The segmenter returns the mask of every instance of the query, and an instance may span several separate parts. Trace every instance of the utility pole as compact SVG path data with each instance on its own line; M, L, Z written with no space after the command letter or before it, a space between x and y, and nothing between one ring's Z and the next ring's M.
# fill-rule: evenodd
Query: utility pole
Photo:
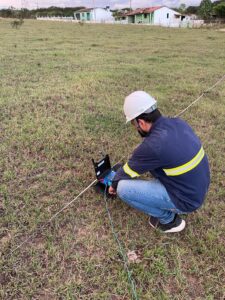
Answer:
M132 9L132 0L130 0L130 12Z

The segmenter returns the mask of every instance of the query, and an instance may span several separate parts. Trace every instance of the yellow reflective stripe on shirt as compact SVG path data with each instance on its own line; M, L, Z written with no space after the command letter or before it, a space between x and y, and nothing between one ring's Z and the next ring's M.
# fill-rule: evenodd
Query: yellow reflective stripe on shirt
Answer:
M128 165L128 163L126 163L123 167L124 172L130 176L132 178L140 176L141 175L131 169Z
M163 171L167 174L165 175L172 176L176 176L181 175L193 169L201 162L205 154L203 149L202 146L200 150L197 154L193 159L186 163L180 166L174 168L168 169L163 169Z

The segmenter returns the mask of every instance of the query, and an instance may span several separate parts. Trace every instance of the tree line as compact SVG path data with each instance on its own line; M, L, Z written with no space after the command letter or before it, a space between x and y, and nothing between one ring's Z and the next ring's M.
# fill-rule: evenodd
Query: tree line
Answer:
M211 0L202 0L199 6L192 6L186 7L186 5L185 4L181 4L178 10L180 13L187 14L194 14L205 20L209 20L218 18L223 19L225 19L225 0L220 0L212 2Z
M29 10L24 8L20 9L16 9L12 7L7 8L9 9L4 9L0 10L0 17L9 18L13 18L30 19L35 18L39 16L41 17L45 17L50 16L48 17L54 16L69 17L73 17L75 11L85 8L86 7L80 6L82 7L66 7L64 8L52 6L53 7L45 8L39 8L31 10Z

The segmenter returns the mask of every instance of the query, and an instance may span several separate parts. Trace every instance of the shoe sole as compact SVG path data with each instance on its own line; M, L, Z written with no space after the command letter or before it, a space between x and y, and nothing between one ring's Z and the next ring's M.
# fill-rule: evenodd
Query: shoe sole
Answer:
M178 226L162 232L169 233L174 233L179 232L183 230L185 228L186 224L185 220L182 220L180 225Z

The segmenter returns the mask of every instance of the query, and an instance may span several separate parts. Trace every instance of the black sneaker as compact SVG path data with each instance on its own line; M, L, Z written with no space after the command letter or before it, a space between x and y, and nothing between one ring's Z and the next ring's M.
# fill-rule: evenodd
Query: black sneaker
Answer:
M158 219L152 216L150 217L149 222L150 226L151 226L154 228L158 228L162 231L166 233L173 233L182 231L185 227L186 223L185 220L181 219L178 214L176 214L173 221L167 224L161 224Z

